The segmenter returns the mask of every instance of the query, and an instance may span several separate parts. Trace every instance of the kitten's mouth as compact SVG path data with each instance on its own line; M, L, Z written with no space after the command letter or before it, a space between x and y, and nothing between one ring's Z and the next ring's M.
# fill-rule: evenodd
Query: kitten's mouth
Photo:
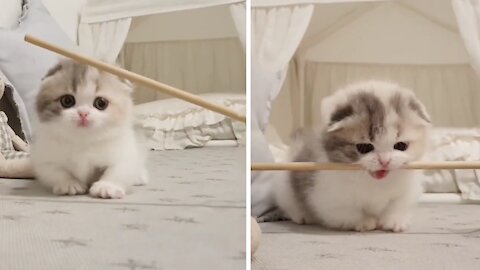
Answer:
M380 180L384 178L388 175L389 171L387 170L379 170L375 171L369 171L370 175L374 178L378 180Z

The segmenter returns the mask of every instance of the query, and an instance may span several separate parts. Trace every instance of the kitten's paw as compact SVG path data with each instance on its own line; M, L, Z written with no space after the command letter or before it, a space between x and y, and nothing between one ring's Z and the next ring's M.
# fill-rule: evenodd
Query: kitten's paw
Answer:
M143 171L140 176L139 180L133 185L137 186L143 186L149 183L149 179L147 171Z
M360 232L370 231L375 230L377 226L377 222L375 218L371 217L366 217L368 218L365 218L360 222L355 225L354 230Z
M410 219L406 217L394 216L390 216L392 217L387 217L381 220L378 225L378 228L385 231L399 232L403 232L407 230L410 224Z
M126 194L125 188L119 185L112 182L106 181L96 181L91 187L89 191L90 195L94 197L102 198L107 199L111 198L114 199L118 199L124 197Z
M87 188L85 184L72 180L71 181L67 181L54 185L52 190L54 194L59 195L74 195L85 194L87 190Z

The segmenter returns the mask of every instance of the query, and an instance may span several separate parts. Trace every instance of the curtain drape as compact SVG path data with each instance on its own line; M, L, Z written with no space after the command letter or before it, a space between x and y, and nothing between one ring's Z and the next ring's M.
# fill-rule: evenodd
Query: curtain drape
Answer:
M79 23L78 36L79 44L80 48L94 57L110 63L115 62L122 48L128 34L131 22L131 18L130 18L94 23Z
M479 77L480 75L480 0L452 0L452 4L454 12L456 17L457 23L459 30L464 42L466 50L469 55L471 64L473 68L476 72Z
M272 162L273 159L265 139L264 133L270 114L271 104L280 91L288 70L288 64L302 40L310 21L314 9L314 5L295 5L291 6L266 8L256 8L252 10L251 34L252 38L252 88L251 92L252 142L256 142L252 146L252 162ZM252 216L260 216L274 207L272 188L275 177L271 176L272 172L252 173Z
M245 93L245 55L237 38L224 38L226 39L181 41L168 41L137 43L126 43L122 52L122 58L123 66L127 69L178 88L187 90L191 93L196 94L211 92L234 93ZM134 99L137 104L170 97L157 91L139 86L134 93Z
M238 35L239 38L243 46L243 47L245 51L246 45L246 8L244 3L240 3L242 4L236 4L230 5L230 10Z

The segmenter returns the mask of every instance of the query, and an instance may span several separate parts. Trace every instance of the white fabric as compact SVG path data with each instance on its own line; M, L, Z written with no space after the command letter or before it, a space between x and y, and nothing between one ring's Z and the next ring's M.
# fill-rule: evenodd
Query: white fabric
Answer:
M432 146L431 150L423 159L434 162L441 161L480 161L480 129L477 128L469 129L436 128L432 136ZM427 192L456 192L460 191L464 200L480 200L480 170L430 170L423 172L423 180Z
M22 0L0 0L1 13L0 20L0 29L11 29L15 27L18 23L19 17L21 16L22 10Z
M204 146L209 140L237 140L242 145L245 138L245 126L222 115L178 99L164 99L135 106L136 123L145 133L147 137L147 144L151 149L160 150L183 149L190 147L199 147ZM199 96L214 103L223 105L245 115L245 108L246 100L244 94L224 94L212 93L210 94L204 94Z
M288 70L288 64L300 43L307 28L314 9L313 5L266 8L256 8L252 10L251 26L252 46L252 88L251 93L252 129L252 162L274 162L263 133L268 122L270 113L271 103L278 95ZM260 216L273 208L274 204L272 193L272 186L278 172L252 172L252 216Z
M230 9L233 21L234 21L235 27L238 33L238 36L242 44L244 49L246 48L246 9L245 4L241 3L243 4L235 4L230 6Z
M480 75L480 0L452 0L452 5L457 19L458 27L465 44L465 47L471 59L471 64L479 77Z
M245 55L237 38L229 38L225 39L184 41L136 43L126 43L122 52L122 60L125 68L129 70L195 94L208 93L208 92L245 93ZM139 86L133 94L136 104L171 97L151 89Z
M115 62L122 48L127 36L131 22L131 18L125 18L123 19L93 23L80 23L78 31L79 31L79 44L81 49L94 56L94 57L110 63Z
M347 3L368 2L373 2L390 1L388 0L252 0L252 7L262 7L283 6L291 5L308 4L321 4L342 3Z
M313 5L304 5L302 6L297 6L273 8L256 8L252 10L252 59L252 63L258 65L263 70L262 75L263 79L270 82L270 88L258 90L254 86L252 91L263 91L267 98L267 102L264 109L260 110L254 110L253 113L256 118L261 129L268 123L271 102L275 99L280 90L286 75L288 67L288 63L293 56L302 39L307 28L314 9ZM254 104L253 108L258 108ZM252 103L256 102L254 99Z
M469 65L387 65L365 64L342 64L307 62L305 84L305 104L292 104L292 106L303 108L307 125L313 125L319 122L319 101L337 89L348 84L363 80L376 79L392 81L413 90L425 105L432 118L434 126L464 127L480 126L480 107L477 102L480 98L480 82ZM276 126L283 125L277 121ZM296 92L296 87L291 90ZM288 136L284 133L283 137Z
M235 3L244 2L240 0L164 0L160 1L156 0L138 0L134 1L130 0L88 0L88 1L82 13L81 22L86 23L100 22L132 17L142 16L177 11L188 10Z

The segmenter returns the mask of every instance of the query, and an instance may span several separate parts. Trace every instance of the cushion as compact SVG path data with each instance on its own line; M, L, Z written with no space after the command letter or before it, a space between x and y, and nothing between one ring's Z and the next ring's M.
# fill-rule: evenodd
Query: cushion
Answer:
M51 67L55 65L59 57L55 54L46 50L27 43L23 39L25 34L27 33L62 47L73 48L74 44L59 27L43 5L41 0L25 0L25 6L20 23L16 28L10 30L0 29L0 68L15 87L25 104L28 115L28 119L24 119L27 139L31 137L31 127L32 121L36 119L34 106L36 95L43 77Z
M164 150L183 149L191 147L201 147L211 140L234 140L243 141L245 133L245 125L236 121L232 121L228 118L222 115L184 101L172 98L172 99L159 100L135 106L135 112L136 124L146 135L148 144L151 149L158 150ZM245 95L227 94L215 94L209 93L200 95L200 96L212 102L223 105L241 113L245 113Z
M18 24L19 19L22 13L22 0L0 0L0 5L2 12L1 10L2 15L0 17L0 28L3 29L10 29L16 27Z

